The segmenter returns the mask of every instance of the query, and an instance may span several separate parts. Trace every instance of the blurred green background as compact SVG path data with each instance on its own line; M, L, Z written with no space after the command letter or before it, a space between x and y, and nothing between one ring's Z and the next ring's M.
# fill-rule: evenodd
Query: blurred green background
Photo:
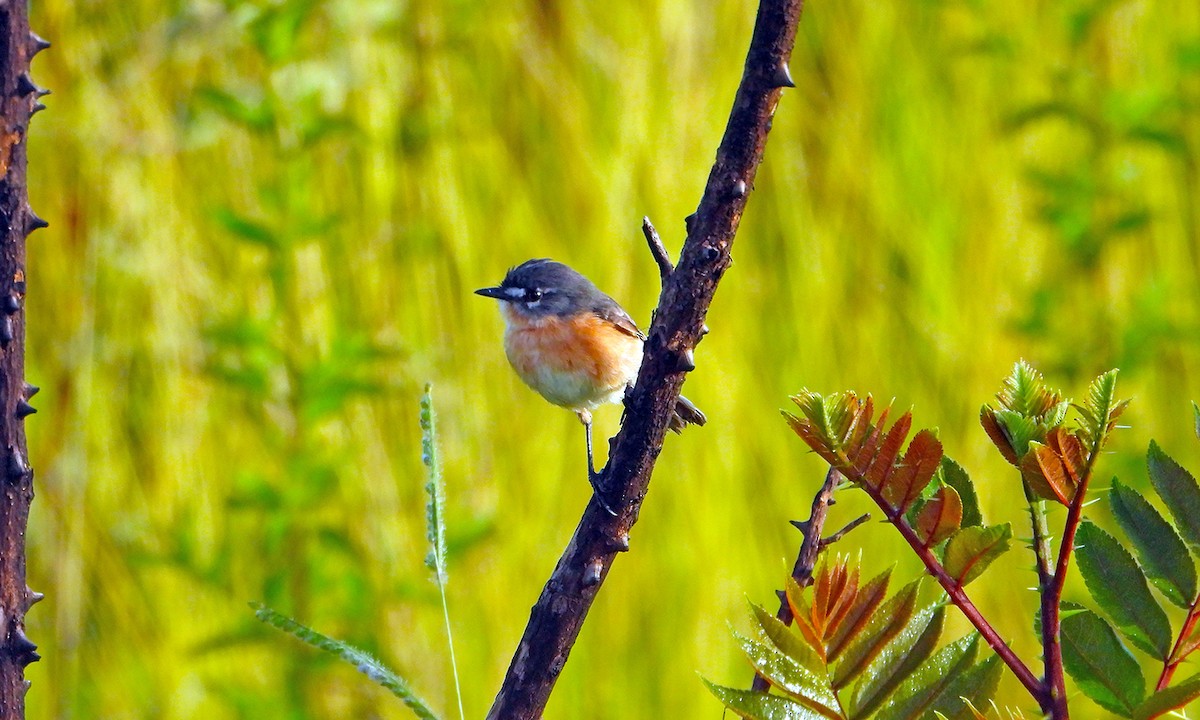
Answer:
M31 586L48 594L27 620L45 659L30 667L29 718L405 718L408 711L365 678L253 620L247 601L260 601L380 655L438 709L455 707L437 595L422 562L426 544L416 401L426 380L435 384L448 496L450 602L468 717L486 713L535 600L588 499L581 430L573 415L542 402L506 367L497 308L470 293L529 257L550 256L576 266L647 324L659 282L638 227L647 214L677 252L728 115L753 21L754 3L718 0L599 3L574 0L186 2L45 0L32 7L32 27L55 44L34 61L34 79L54 90L30 131L30 200L53 225L30 238L29 379L44 388L28 429L38 488L29 535ZM1152 436L1188 468L1200 471L1188 399L1200 399L1200 9L1195 0L813 2L806 7L791 68L798 88L785 92L752 197L685 392L709 414L709 426L669 438L639 524L591 613L546 713L551 718L717 718L722 712L696 674L735 686L751 679L727 626L747 628L746 599L769 604L791 566L799 536L786 520L804 517L823 470L777 415L793 391L857 389L914 409L917 426L932 426L980 487L988 520L1024 523L1016 478L978 429L977 412L1020 356L1077 398L1096 373L1119 366L1122 394L1135 399L1101 473L1144 488L1143 452ZM1029 557L1016 548L971 590L1032 664ZM839 545L874 573L897 561L899 580L920 572L885 526L872 522ZM866 507L848 492L830 522L840 526ZM1031 710L1017 684L1006 678L1001 700ZM612 434L620 414L601 410L598 432ZM1076 717L1101 716L1080 697Z

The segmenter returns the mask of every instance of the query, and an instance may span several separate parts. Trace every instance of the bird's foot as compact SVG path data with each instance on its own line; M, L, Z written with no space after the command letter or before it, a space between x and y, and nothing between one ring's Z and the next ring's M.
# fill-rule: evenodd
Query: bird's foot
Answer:
M597 472L593 469L589 467L589 480L594 492L594 496L601 507L612 516L617 516L618 514L606 500L601 484L604 475L604 471Z

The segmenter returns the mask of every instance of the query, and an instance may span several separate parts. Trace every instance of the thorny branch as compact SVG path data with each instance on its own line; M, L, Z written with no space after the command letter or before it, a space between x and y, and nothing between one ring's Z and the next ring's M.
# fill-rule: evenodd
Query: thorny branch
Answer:
M588 612L618 552L628 550L630 529L637 520L685 375L694 366L693 349L703 335L705 317L718 283L731 263L731 247L762 157L772 118L783 89L793 85L788 68L803 0L761 0L742 76L707 185L687 233L678 264L665 282L645 346L645 353L636 384L627 396L625 421L614 440L603 482L619 513L613 518L593 498L535 606L488 718L522 720L540 717Z

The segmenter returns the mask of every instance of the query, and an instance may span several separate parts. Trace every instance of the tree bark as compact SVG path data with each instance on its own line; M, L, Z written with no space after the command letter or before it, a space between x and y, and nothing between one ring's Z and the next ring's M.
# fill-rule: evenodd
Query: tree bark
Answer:
M761 159L772 118L783 88L793 86L788 67L803 0L761 0L743 74L721 144L697 212L687 220L688 234L677 266L666 279L645 345L645 354L636 385L626 397L626 417L611 445L610 460L602 475L607 497L618 513L611 517L593 498L536 604L488 718L496 720L540 718L590 608L618 552L628 550L629 532L637 518L686 373L694 368L693 349L706 330L704 320L719 281L731 263L730 249Z
M28 400L38 390L24 381L25 326L24 301L26 287L25 240L30 232L46 225L29 207L26 184L26 134L32 114L43 108L38 99L47 92L35 86L29 75L30 58L49 44L29 32L26 0L0 0L0 232L4 233L0 242L0 440L5 461L0 499L0 720L24 719L24 700L28 684L24 677L24 667L39 658L35 645L25 634L24 619L29 607L42 597L26 586L25 537L31 500L33 475L27 453L24 418L34 411Z

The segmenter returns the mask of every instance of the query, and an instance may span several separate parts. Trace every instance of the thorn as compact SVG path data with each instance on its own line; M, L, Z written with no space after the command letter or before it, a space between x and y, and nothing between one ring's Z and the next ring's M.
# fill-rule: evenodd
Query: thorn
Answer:
M31 117L36 114L46 109L46 105L38 100L32 107L30 114Z
M28 52L30 59L38 53L51 47L51 43L35 33L31 32L29 34L29 43Z
M20 74L17 79L15 91L15 95L19 97L23 97L36 92L40 89L32 80L27 72Z
M23 629L19 628L13 630L11 644L13 650L18 653L34 653L37 647L26 635Z
M803 533L807 533L809 525L809 521L790 520L789 523L794 527L799 530Z
M15 333L11 316L5 316L0 321L0 347L7 346L15 338Z
M34 231L49 226L48 222L40 217L30 208L27 213L26 223L25 228L27 236Z
M776 590L775 593L778 599L781 604L787 602L787 597L785 591L781 590Z
M731 186L731 194L733 198L741 198L745 196L747 191L747 186L745 180L739 179Z
M601 560L597 558L592 560L586 568L582 578L583 587L591 587L597 585L601 581L602 564Z
M685 227L686 231L690 234L692 230L694 223L696 219L696 213L694 212L685 217Z
M27 382L24 384L25 394L26 398L29 399L36 395L40 391L40 387L36 386Z
M20 300L17 295L8 295L3 302L3 312L10 315L20 311L21 307Z
M16 405L14 413L15 417L19 419L22 419L37 412L37 410L25 400L19 400Z
M44 593L34 591L27 587L28 598L27 603L27 609L32 606L43 600L45 597Z
M770 80L772 88L794 88L795 84L791 76L789 67L785 61L776 67L772 75Z
M706 336L710 331L709 327L706 323L701 325L700 333L701 337Z
M690 372L696 369L694 357L694 353L692 349L688 348L676 354L676 367L677 371Z
M831 498L826 502L827 506L832 506L836 505L837 501L835 498Z
M18 481L26 476L29 470L24 458L21 456L20 451L15 448L9 447L8 467L7 468L10 481Z

